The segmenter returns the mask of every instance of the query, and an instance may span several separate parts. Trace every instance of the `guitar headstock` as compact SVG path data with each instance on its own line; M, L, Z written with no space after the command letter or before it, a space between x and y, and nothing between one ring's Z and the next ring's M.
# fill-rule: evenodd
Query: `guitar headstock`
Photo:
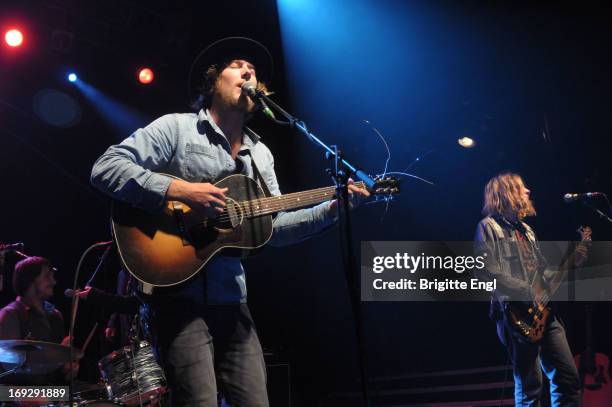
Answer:
M372 194L379 195L385 195L389 196L397 194L400 192L399 184L399 180L395 177L391 176L386 176L384 177L380 176L375 178L375 183L373 187L370 191Z

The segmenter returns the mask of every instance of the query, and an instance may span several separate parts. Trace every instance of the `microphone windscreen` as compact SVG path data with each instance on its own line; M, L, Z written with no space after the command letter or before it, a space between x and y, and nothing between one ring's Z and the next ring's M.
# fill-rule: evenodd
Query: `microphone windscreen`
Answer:
M257 93L257 87L255 83L253 82L246 82L241 85L241 87L242 91L252 98L256 97Z

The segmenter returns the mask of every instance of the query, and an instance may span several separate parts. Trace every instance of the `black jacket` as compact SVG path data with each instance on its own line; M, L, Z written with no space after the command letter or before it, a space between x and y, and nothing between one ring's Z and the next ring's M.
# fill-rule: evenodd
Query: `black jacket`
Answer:
M550 267L542 254L535 234L529 225L524 222L513 223L501 217L495 216L487 216L478 223L475 236L475 250L477 254L485 257L485 267L478 275L479 279L491 281L496 278L497 288L493 294L493 304L497 303L503 306L504 302L511 300L520 301L533 301L534 295L532 284L535 279L542 275L545 285L558 271ZM525 268L523 259L517 242L515 233L517 229L525 235L530 243L538 264L536 273L530 276ZM492 315L496 310L492 309Z

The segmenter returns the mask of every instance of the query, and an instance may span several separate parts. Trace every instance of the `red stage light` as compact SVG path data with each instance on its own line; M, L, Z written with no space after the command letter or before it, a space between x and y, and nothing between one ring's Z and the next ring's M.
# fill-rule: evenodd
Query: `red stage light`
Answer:
M21 31L17 29L11 29L6 32L4 37L5 39L6 44L11 47L19 47L23 42L23 35Z
M154 75L153 71L149 68L144 68L139 71L138 78L140 83L145 84L149 84L153 81L154 77Z

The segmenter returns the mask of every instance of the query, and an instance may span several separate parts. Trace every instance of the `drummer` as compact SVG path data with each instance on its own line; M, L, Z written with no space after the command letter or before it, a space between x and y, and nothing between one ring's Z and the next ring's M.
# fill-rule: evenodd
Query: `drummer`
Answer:
M65 332L64 321L61 313L48 301L53 295L53 290L56 283L50 263L46 258L33 256L25 259L16 264L13 275L13 286L17 299L0 310L0 340L32 340L59 343L68 346L70 337L64 336ZM75 362L70 366L67 362L62 369L49 375L8 375L2 379L5 383L24 384L55 384L70 380L70 375L77 376L79 363ZM5 370L11 366L4 366Z

